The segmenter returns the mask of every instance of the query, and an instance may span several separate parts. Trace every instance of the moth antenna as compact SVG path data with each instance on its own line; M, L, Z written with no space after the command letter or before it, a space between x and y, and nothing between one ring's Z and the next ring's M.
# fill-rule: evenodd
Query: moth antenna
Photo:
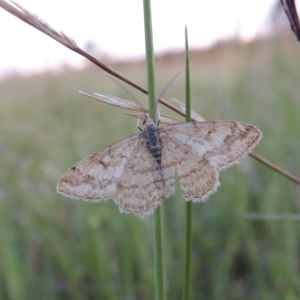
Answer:
M167 89L171 84L179 75L182 71L181 69L167 84L163 89L159 95L156 100L153 108L152 108L150 116L152 116L153 112L154 112L154 108L158 105L159 101L159 100L165 92ZM159 125L159 120L158 123Z
M117 84L132 97L132 98L140 107L144 115L146 121L147 118L147 114L146 116L145 110L136 98L120 83L114 78L110 76L106 76L109 77L111 79Z

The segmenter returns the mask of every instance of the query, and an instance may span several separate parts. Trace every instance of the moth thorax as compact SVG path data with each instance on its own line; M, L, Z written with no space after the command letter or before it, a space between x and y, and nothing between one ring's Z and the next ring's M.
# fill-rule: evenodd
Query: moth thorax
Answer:
M155 159L158 165L161 166L162 147L161 144L159 133L159 127L154 124L149 124L151 125L146 126L143 131L144 138L146 139L147 145L148 148L151 153Z

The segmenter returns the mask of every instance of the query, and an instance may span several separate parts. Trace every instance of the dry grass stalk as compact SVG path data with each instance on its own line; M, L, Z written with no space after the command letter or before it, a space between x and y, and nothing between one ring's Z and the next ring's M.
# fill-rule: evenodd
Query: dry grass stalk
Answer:
M55 30L49 25L38 17L24 8L20 5L13 1L0 0L0 5L3 9L12 14L26 23L30 25L39 30L63 45L86 58L109 74L119 79L135 88L144 93L147 94L147 90L112 69L105 64L93 57L77 46L77 45L73 40L63 33ZM300 179L262 157L252 152L249 155L256 159L256 160L277 172L284 176L290 180L300 185ZM186 116L183 110L178 108L164 100L160 98L159 102L177 113L182 116ZM194 121L198 120L192 119Z

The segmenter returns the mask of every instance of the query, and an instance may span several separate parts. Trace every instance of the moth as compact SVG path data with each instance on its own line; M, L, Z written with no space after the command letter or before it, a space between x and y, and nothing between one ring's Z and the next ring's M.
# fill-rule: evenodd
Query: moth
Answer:
M59 181L57 185L57 192L73 199L82 199L89 202L98 202L104 200L113 199L118 206L121 212L132 213L141 217L151 214L160 203L162 199L166 199L175 193L175 172L177 173L183 197L188 201L198 202L205 200L208 196L216 191L219 185L219 172L224 169L240 162L260 141L262 134L255 126L241 122L231 121L215 121L182 123L160 127L149 117L147 117L142 132L131 135L85 158L67 171Z

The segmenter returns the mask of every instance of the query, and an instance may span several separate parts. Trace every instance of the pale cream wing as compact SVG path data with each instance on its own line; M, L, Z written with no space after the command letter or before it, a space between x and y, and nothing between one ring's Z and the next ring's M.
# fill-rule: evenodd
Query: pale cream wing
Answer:
M210 165L206 165L201 163L198 155L194 153L191 146L182 144L178 140L174 139L167 134L163 139L163 145L162 168L171 170L173 178L176 171L179 179L182 194L185 199L196 201L205 200L211 193L215 192L217 188L220 184L218 180L219 174L218 170Z
M147 147L145 138L141 137L136 148L138 150L133 152L124 167L123 175L120 180L120 184L117 191L116 198L116 202L122 211L133 213L142 217L151 214L155 208L159 205L162 198L166 198L175 192L174 177L174 172L169 168L163 169L159 166Z
M57 185L57 192L65 196L75 199L82 199L88 201L98 201L116 197L118 190L120 179L124 172L124 168L130 158L134 152L139 151L137 147L140 136L139 134L134 134L119 141L106 148L87 157L68 170L59 181Z
M210 121L212 122L188 123L166 126L160 129L160 134L163 147L163 158L162 160L163 168L172 168L178 175L183 196L187 199L195 201L203 200L216 190L219 185L219 171L223 169L239 162L257 145L262 135L260 131L255 127L246 123L231 121Z

